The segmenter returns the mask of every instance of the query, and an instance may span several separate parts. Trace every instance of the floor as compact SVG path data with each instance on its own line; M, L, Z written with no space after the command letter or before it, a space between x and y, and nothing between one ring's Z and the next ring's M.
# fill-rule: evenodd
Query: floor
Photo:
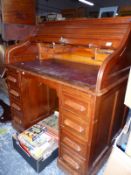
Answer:
M14 150L12 142L12 135L16 133L16 130L12 128L11 122L7 122L9 123L0 123L0 175L36 175L39 173L36 173L32 167L21 157L21 155ZM65 175L57 166L57 160L55 159L52 163L43 170L39 175ZM0 90L0 99L3 99L4 102L8 104L9 104L9 100L6 95L2 92ZM96 175L103 175L104 170L105 166L99 171L100 172ZM0 109L0 114L2 111L0 107Z

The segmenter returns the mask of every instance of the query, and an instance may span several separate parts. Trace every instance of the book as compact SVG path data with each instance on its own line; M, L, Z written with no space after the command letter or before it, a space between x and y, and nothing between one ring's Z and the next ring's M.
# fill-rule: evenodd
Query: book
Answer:
M24 145L20 142L19 143L20 147L30 156L30 152L29 148Z
M46 130L47 132L47 128L39 123L34 125L33 126L26 130L21 133L20 135L30 142L34 141L35 140L41 136Z
M46 119L45 119L41 121L29 128L22 132L23 133L18 134L17 139L19 143L19 144L27 154L32 156L33 158L37 160L41 158L46 159L54 150L58 148L58 136L57 132L58 126L58 116L54 115L56 116L51 116Z
M31 148L38 147L39 147L45 143L50 141L52 138L48 135L45 133L44 133L36 139L32 141L28 140L26 136L21 134L19 135L18 136L18 140L22 143Z
M41 140L39 140L40 138L35 140L35 141L30 142L26 140L23 136L19 136L18 134L18 138L17 136L20 145L27 153L28 154L32 156L33 158L37 160L43 157L45 159L47 154L48 155L51 154L54 150L58 148L58 144L57 140L53 137L47 132L45 132L44 135L41 136Z

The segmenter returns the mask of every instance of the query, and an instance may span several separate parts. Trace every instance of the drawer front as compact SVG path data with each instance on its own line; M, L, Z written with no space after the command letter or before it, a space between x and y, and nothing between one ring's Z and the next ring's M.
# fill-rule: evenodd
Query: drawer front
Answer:
M85 158L87 157L88 149L88 143L80 140L81 139L78 139L69 133L64 131L65 130L61 130L61 136L60 140L62 144L67 146L68 147L72 150L79 154L81 157Z
M17 123L14 119L12 123L15 129L20 132L24 131L25 129L22 125L22 124Z
M21 109L20 111L15 108L14 109L14 105L13 108L11 104L11 112L14 125L14 126L18 126L15 128L21 128L23 125L23 113ZM20 130L22 129L17 129ZM16 103L15 102L15 104L16 104Z
M64 110L63 110L61 114L61 127L65 129L67 131L79 138L83 140L89 141L88 140L88 128L89 128L87 123L85 121L81 120L80 119L76 117L76 115L68 111Z
M10 74L8 73L12 74L17 75L18 73L17 69L12 67L7 67L7 73Z
M7 71L7 80L8 84L12 84L12 86L17 87L19 87L19 73L16 69L10 68L8 68Z
M86 93L81 91L77 89L72 87L68 87L64 85L62 87L62 94L66 94L65 95L67 94L78 99L85 101L90 101L91 95L92 94L90 94L86 92Z
M17 112L16 110L12 109L11 112L13 118L15 115L15 118L19 118L22 122L23 118L23 113L21 112Z
M22 125L22 121L21 117L18 116L14 114L12 117L13 117L13 121L19 125Z
M19 86L19 81L18 77L17 77L13 75L9 74L8 76L7 74L7 81L9 88L10 86L14 87L14 89L18 88Z
M15 89L11 88L7 91L9 91L10 98L13 99L15 100L13 101L20 101L21 100L19 91Z
M19 97L13 96L15 95L10 94L10 97L11 107L13 103L14 105L14 103L20 107L20 109L22 105L21 104L20 95Z
M79 173L77 174L83 175L85 171L86 163L86 161L85 160L80 158L79 155L75 154L75 152L71 151L73 150L68 149L63 145L61 145L60 148L60 154L59 159L72 169L73 171Z
M22 111L22 107L20 103L11 98L10 97L11 106L11 110L15 111L19 113L23 112Z
M62 106L63 108L76 114L76 118L78 116L80 118L86 121L88 121L88 102L86 102L88 101L84 102L82 100L72 97L68 95L63 94L62 99Z

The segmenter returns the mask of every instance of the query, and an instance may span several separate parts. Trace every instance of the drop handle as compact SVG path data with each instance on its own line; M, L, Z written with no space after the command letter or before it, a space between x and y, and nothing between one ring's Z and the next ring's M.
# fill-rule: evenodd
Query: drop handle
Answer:
M82 112L86 111L86 108L82 105L70 100L66 100L65 103L65 105L67 105L74 109L79 111Z
M18 82L17 81L17 79L11 76L8 76L7 79L8 80L14 83Z
M67 145L69 146L76 151L79 152L81 151L81 147L76 143L68 138L69 137L64 137L63 142Z
M21 109L17 104L13 103L11 106L18 111L21 111Z
M65 121L64 119L64 124L74 130L80 133L82 133L84 130L84 128L78 124L75 123L68 119L66 119Z
M69 156L67 154L63 154L63 156L62 156L65 161L69 164L70 164L70 166L77 170L80 169L80 165L74 160Z
M11 94L17 97L19 97L19 93L16 91L12 89L10 91Z

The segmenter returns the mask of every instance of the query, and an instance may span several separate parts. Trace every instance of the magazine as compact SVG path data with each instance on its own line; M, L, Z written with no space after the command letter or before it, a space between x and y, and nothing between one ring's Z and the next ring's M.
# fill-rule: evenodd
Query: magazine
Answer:
M55 115L54 117L53 115L49 117L48 118L41 121L29 128L22 132L23 133L18 134L17 139L19 143L19 145L23 148L26 153L30 155L37 160L41 158L46 159L54 150L58 148L58 133L57 135L58 129L58 116Z
M38 160L39 159L42 157L45 159L46 155L48 155L52 153L57 147L58 149L58 144L57 140L53 137L47 132L45 132L42 136L41 134L41 139L39 138L34 141L30 142L26 140L23 136L24 135L18 135L18 140L21 147L30 155L34 158Z
M34 125L33 126L26 130L21 133L20 135L30 142L34 141L35 140L41 136L46 130L47 132L47 128L39 123Z

